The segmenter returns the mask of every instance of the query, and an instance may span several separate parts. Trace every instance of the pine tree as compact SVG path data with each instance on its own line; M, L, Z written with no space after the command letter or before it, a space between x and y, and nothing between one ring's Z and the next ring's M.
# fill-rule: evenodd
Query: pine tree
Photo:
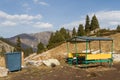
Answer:
M78 28L78 30L77 35L80 36L84 36L85 34L84 28L82 24L80 24Z
M67 33L67 37L65 38L70 39L71 38L69 30Z
M57 30L54 34L52 33L50 37L49 42L47 46L48 50L49 49L53 48L59 45L65 41L65 40L70 38L71 37L69 31L67 33L66 29L63 28L65 27L61 28L58 32Z
M40 42L37 46L37 52L38 54L44 51L45 49L43 43Z
M120 25L118 25L116 30L119 31L120 31Z
M90 31L90 20L88 14L86 17L85 30L86 34L88 35Z
M70 31L66 31L66 29L64 27L59 30L61 31L59 31L62 36L63 36L64 40L68 39L70 36L69 34L68 36L68 32Z
M52 33L49 40L49 44L53 43L54 36L53 33Z
M17 39L16 50L16 51L21 52L22 50L21 45L21 41L19 36Z
M74 27L72 31L72 37L75 37L77 35L75 27Z
M56 31L54 38L55 43L57 43L65 41L65 39L63 35L58 31Z
M24 49L24 56L26 57L33 53L33 50L31 46L30 48L28 48Z
M53 48L57 46L63 42L65 41L65 40L64 36L59 32L61 31L56 31L54 35L52 33L50 39L49 40L49 44L47 46L48 50L49 49Z
M16 49L16 46L13 50L13 52L14 52L18 51Z
M51 49L53 47L54 43L54 37L53 33L52 33L49 40L47 47L49 49Z
M90 29L91 31L97 29L95 28L100 28L99 25L99 23L97 17L95 15L92 17Z
M4 55L6 52L5 48L6 47L2 46L2 50L0 55L3 56L4 56Z

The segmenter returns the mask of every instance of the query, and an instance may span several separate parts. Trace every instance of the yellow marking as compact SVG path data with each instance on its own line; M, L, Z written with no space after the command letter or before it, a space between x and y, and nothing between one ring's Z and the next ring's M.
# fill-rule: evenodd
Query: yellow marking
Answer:
M107 59L112 57L111 54L88 54L87 56L87 60L98 59Z
M72 53L68 53L68 58L73 58L73 54Z

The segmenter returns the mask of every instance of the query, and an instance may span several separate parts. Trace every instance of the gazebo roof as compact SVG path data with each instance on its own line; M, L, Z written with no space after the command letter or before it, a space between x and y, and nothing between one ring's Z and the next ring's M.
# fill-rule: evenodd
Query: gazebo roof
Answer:
M72 38L66 41L69 42L80 42L93 41L113 41L113 39L112 38L108 38L98 37L93 37L81 36L77 36Z

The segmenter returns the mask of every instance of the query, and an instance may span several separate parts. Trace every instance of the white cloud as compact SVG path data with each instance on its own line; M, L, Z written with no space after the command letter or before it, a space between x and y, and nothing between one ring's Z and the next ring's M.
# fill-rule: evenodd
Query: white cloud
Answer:
M40 15L33 16L25 14L17 15L19 14L11 15L6 13L2 11L0 11L0 18L10 20L16 20L14 21L19 20L28 20L41 19L42 17L42 15L38 14Z
M21 6L26 10L24 11L29 12L31 9L28 3L25 3Z
M114 21L109 22L110 25L116 25L120 24L120 22Z
M25 3L21 6L26 7L30 6L29 5L28 3Z
M95 13L100 23L102 29L103 28L108 28L108 27L112 29L113 29L117 28L115 27L120 24L120 11L99 11L101 12L97 12Z
M95 13L100 20L104 20L102 19L107 20L120 20L120 11L100 11Z
M44 6L48 6L49 4L46 2L45 2L38 0L33 0L34 3L39 4Z
M76 28L80 25L78 24L84 24L84 20L79 20L81 21L74 21L70 23L62 25L64 27L67 29L72 29L73 27L77 27Z
M20 14L11 15L2 11L0 11L0 27L9 26L7 27L12 26L17 26L15 27L23 25L22 26L30 27L28 26L32 27L45 28L49 28L53 27L53 25L49 23L45 22L47 23L41 21L42 15L38 14L38 15L33 16L26 14L22 14L18 15Z
M16 23L10 21L6 21L2 23L1 22L1 26L16 26Z
M97 16L101 29L102 28L106 28L115 29L118 24L119 26L120 22L120 11L98 11L100 12L90 13L89 14L89 15L91 19L94 14ZM82 19L78 21L74 21L70 23L62 25L65 26L65 27L70 29L73 28L75 26L77 26L82 23L83 25L85 23L85 19L86 15L84 15L84 18L82 18ZM83 17L82 15L81 18L82 17Z
M40 1L38 0L32 0L36 3Z
M42 28L42 27L46 28L50 28L54 26L53 25L49 23L39 22L38 22L34 24L34 27Z
M50 5L49 4L45 2L39 2L39 4L46 6Z

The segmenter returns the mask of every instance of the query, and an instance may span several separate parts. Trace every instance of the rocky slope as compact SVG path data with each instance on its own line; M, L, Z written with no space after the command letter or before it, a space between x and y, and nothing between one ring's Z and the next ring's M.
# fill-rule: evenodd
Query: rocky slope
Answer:
M33 60L42 60L46 59L53 58L61 59L66 57L67 55L66 43L64 43L59 46L47 51L42 53L43 54L36 55L38 54L32 54L35 55L28 58L26 59L30 60L28 59ZM114 34L109 36L103 36L105 37L109 37L114 39L114 53L120 53L120 41L119 43L120 39L120 33L116 33L118 34ZM101 44L102 48L102 52L104 53L108 52L107 53L111 51L111 42L110 41L106 42L108 41L102 41ZM91 45L91 49L95 50L93 51L99 50L99 41L95 42L97 41L94 41L90 43ZM76 46L78 46L77 50L79 51L77 52L81 52L85 50L86 48L85 49L86 44L84 43L80 43ZM76 47L72 44L69 44L70 48L71 49L69 49L71 53L74 53L75 52L75 48L73 47Z
M14 47L1 40L0 41L0 55L7 52L10 52L14 50ZM5 67L5 61L4 57L2 57L0 56L0 66Z
M5 52L9 52L13 51L14 47L0 40L0 52L2 52L3 47L5 51Z

